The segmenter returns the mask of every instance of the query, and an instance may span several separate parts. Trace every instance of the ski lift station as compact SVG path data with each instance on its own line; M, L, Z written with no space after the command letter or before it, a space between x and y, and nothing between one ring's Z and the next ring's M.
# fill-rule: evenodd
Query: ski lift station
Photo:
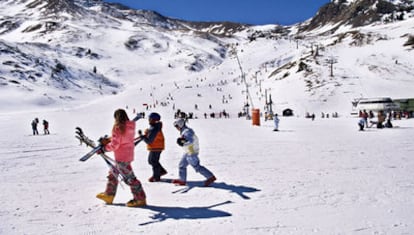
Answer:
M414 112L414 98L394 99L389 98L391 97L382 97L378 98L363 98L355 99L352 103L352 114L358 114L358 112L363 110L370 111L376 111L374 112L383 111L399 111Z

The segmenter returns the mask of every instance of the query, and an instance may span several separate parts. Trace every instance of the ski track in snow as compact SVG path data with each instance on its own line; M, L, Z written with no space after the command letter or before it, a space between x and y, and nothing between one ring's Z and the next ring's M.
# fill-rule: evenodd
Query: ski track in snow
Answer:
M200 139L201 149L201 163L213 171L219 180L210 187L201 187L203 178L188 167L188 186L176 186L166 183L148 183L147 179L151 173L144 144L137 145L133 167L147 194L149 207L143 208L128 208L122 205L132 197L127 186L120 186L113 205L104 205L94 196L105 188L107 168L103 161L96 156L84 163L77 160L90 149L79 145L74 136L74 127L79 125L77 118L64 119L65 113L49 113L56 120L65 120L65 124L51 123L51 136L30 136L30 118L21 114L12 119L0 116L1 130L12 134L2 136L2 142L6 147L0 157L1 185L0 234L169 234L185 234L202 228L204 234L216 232L234 234L407 234L414 230L414 225L411 214L414 209L414 165L412 140L407 138L414 135L414 120L393 121L397 128L389 129L369 129L359 133L355 118L321 119L311 120L293 117L289 118L281 117L280 132L272 132L272 122L264 122L258 127L243 119L214 120L210 119L190 120L189 125L194 128ZM172 126L172 119L165 119L166 150L162 155L161 162L169 172L166 178L177 178L177 165L182 151L174 144L178 133ZM139 120L138 128L147 127L147 120ZM88 127L83 128L88 136Z

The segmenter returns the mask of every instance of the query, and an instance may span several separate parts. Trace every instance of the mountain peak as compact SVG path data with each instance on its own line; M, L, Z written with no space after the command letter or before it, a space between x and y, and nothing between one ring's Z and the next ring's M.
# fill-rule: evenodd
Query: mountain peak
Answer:
M78 14L81 12L82 8L81 8L75 4L74 0L35 0L26 5L28 9L36 9L46 15L53 14L57 14L65 12L73 15Z
M325 25L331 24L340 26L341 25L350 25L353 27L358 27L368 25L380 21L394 21L403 18L405 13L411 12L414 8L414 3L410 0L397 0L393 1L389 0L332 0L331 2L321 7L315 16L311 19L310 23L300 29L304 31L312 30Z

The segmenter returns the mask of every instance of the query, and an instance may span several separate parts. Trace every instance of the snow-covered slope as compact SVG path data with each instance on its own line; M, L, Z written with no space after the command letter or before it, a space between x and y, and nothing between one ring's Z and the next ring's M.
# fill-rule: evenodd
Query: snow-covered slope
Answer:
M142 208L127 208L123 206L131 197L130 189L125 185L119 188L113 205L106 205L94 196L103 191L106 183L107 167L97 155L84 163L77 160L89 150L74 138L74 127L81 126L90 138L95 139L111 130L113 109L93 109L86 111L61 110L57 112L27 112L23 114L0 115L0 128L5 134L1 135L0 140L4 148L0 155L0 199L3 203L0 209L0 234L9 234L209 234L214 233L245 234L410 234L414 229L412 214L414 207L414 165L412 140L408 138L414 134L414 119L393 121L395 129L370 129L359 133L355 118L317 118L313 121L303 118L281 117L280 132L273 132L272 122L262 122L261 127L254 127L244 119L206 119L190 120L189 125L194 128L200 140L200 162L214 172L218 179L211 187L202 187L203 177L188 167L188 186L177 186L165 183L150 183L146 180L151 176L151 168L148 164L146 145L139 144L135 150L135 160L132 165L137 177L142 183L147 196L148 207ZM166 178L178 178L178 164L182 149L174 143L179 134L172 124L174 119L162 113L163 130L166 140L166 150L162 153L161 162L168 172ZM35 117L46 118L50 123L50 135L31 136L30 120ZM148 127L148 120L141 120L137 123L139 130ZM107 106L117 106L117 98L106 102ZM132 116L132 109L127 112Z

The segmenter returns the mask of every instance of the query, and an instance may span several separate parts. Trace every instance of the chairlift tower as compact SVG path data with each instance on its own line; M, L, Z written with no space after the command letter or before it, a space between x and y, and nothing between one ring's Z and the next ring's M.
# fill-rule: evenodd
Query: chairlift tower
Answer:
M330 77L334 77L333 74L333 64L338 63L337 59L335 57L331 56L330 58L326 59L326 64L327 62L330 66Z
M254 107L251 95L250 94L248 85L245 77L245 73L244 73L239 59L237 53L236 49L234 47L234 51L233 51L238 63L240 71L241 71L241 77L242 81L245 85L246 89L246 96L247 102L245 106L246 107L250 107L249 102L251 105L252 110ZM249 118L250 116L248 108L246 108L246 113Z

